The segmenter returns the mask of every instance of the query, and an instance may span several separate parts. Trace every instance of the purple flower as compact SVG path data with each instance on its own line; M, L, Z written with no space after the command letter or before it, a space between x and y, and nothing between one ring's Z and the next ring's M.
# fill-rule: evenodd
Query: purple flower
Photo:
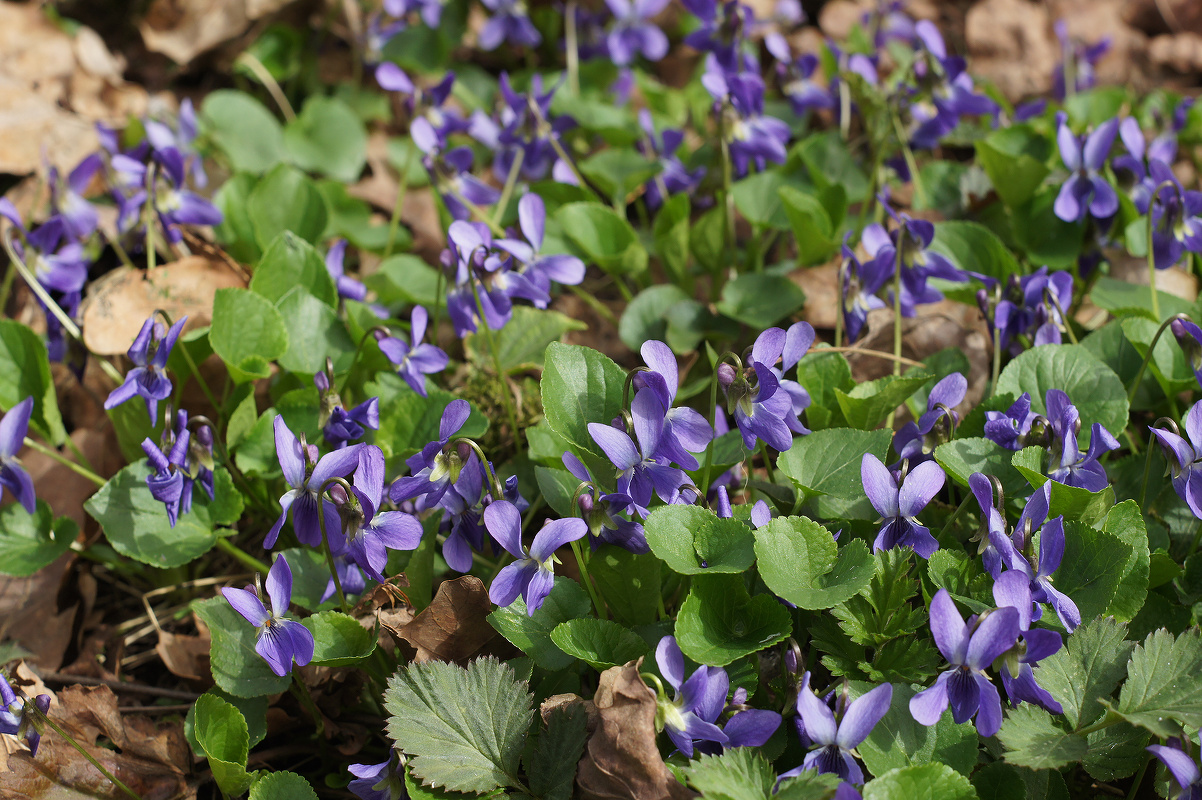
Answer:
M165 185L156 186L153 196L154 207L169 241L175 243L181 240L180 225L216 226L222 222L223 214L205 198L184 188L185 176L185 160L183 154L173 148L158 154L158 159L163 169L155 171L158 176L165 176L167 180Z
M551 140L558 137L576 124L569 116L552 116L550 109L552 100L562 80L544 92L542 78L537 74L532 78L527 92L519 93L514 90L507 73L502 73L498 85L502 101L496 120L479 110L472 115L469 134L496 154L493 164L494 176L500 181L506 181L519 151L524 154L519 175L528 180L539 180L545 177L558 157Z
M1016 338L1034 331L1033 345L1061 344L1061 325L1068 324L1060 312L1071 305L1073 292L1073 278L1069 271L1059 271L1049 275L1047 267L1042 267L1034 273L1021 277L1011 275L1005 293L994 311L994 324L999 335L1000 347L1016 355L1024 349Z
M1188 746L1188 739L1184 743L1173 738L1168 745L1152 745L1145 748L1159 759L1169 771L1180 790L1176 800L1199 800L1202 796L1202 772L1197 761L1184 749Z
M330 248L325 258L325 265L330 276L335 282L338 294L340 298L364 302L366 298L367 288L359 281L346 275L344 269L344 260L347 243L346 239L338 239Z
M98 213L95 207L82 196L95 175L103 165L103 159L99 153L93 153L82 160L71 172L65 181L61 180L57 168L51 166L48 176L48 182L51 189L51 203L56 218L60 220L68 237L76 241L82 241L91 236L98 226Z
M981 510L981 523L978 532L971 538L978 543L978 555L982 556L983 563L987 572L996 579L1002 569L1002 556L995 542L995 537L1006 537L1007 530L1004 514L995 505L994 483L997 479L979 472L971 474L968 481L971 491L976 499Z
M433 29L438 27L440 23L442 10L442 0L384 0L383 7L386 13L393 17L400 19L405 19L415 12L419 14L423 22L429 27Z
M1115 214L1119 207L1117 194L1101 173L1118 130L1118 118L1106 121L1086 137L1076 137L1068 126L1066 114L1059 112L1057 139L1062 160L1071 174L1061 188L1054 205L1055 215L1066 222L1077 222L1089 215L1096 219L1105 219Z
M314 635L299 622L284 618L292 596L292 574L285 557L279 555L268 573L266 588L272 607L269 613L264 605L257 587L237 588L222 588L222 593L233 608L258 629L255 651L264 659L275 674L282 677L291 671L293 660L299 667L308 664L312 658L314 650Z
M669 347L661 341L651 340L642 343L640 353L649 370L635 373L634 384L640 393L648 391L657 399L664 414L657 452L687 470L697 469L699 465L692 453L702 453L714 436L713 430L700 413L688 407L673 408L678 389L679 371L675 357Z
M603 423L588 423L588 432L618 470L617 492L631 496L634 507L644 509L649 505L653 491L665 502L671 502L681 486L687 482L687 477L681 469L671 466L668 458L660 454L659 448L664 428L664 409L652 391L642 390L635 397L631 409L637 445L625 431Z
M737 688L723 712L733 712L722 728L723 732L728 738L724 748L749 747L759 747L765 744L778 729L782 721L781 715L773 711L750 708L746 707L747 699L747 689ZM722 749L722 745L703 743L697 749L716 752Z
M1031 411L1031 399L1029 393L1025 392L1005 411L986 411L986 421L984 427L984 434L986 438L1007 449L1018 450L1023 447L1025 438L1039 415Z
M854 755L855 748L866 739L876 725L889 709L892 697L892 685L887 683L876 687L847 704L845 693L838 696L838 721L828 705L809 688L810 673L806 672L803 678L796 704L800 724L804 727L810 750L800 767L782 774L781 778L793 777L808 769L814 769L820 774L836 774L841 779L857 785L864 783L864 775Z
M396 367L398 373L418 395L426 398L425 375L441 372L447 365L449 360L447 354L435 345L423 343L429 316L423 306L415 306L411 312L410 342L378 332L376 336L381 351Z
M32 397L28 397L11 408L0 419L0 498L6 488L30 515L36 512L36 499L32 480L17 457L26 436L34 402Z
M1202 386L1202 328L1190 320L1178 318L1170 322L1170 327L1189 364L1193 370L1198 381Z
M807 53L794 60L785 58L776 66L782 93L788 98L794 113L800 115L811 109L834 109L837 103L837 91L830 85L822 85L813 77L820 62L817 56Z
M163 153L173 149L183 156L190 169L193 182L198 188L204 188L207 184L207 176L203 167L203 161L193 144L198 135L198 125L192 100L185 98L180 104L176 129L165 123L148 118L143 120L147 140L156 152Z
M504 259L495 252L491 233L485 224L455 221L448 228L448 249L443 252L442 261L450 275L447 299L447 312L460 339L477 330L482 315L490 329L499 330L512 318L512 297L494 284L491 288L485 285L483 277L504 268Z
M939 544L926 527L919 524L915 518L943 486L946 477L941 467L934 461L923 462L903 477L887 468L874 454L865 453L861 464L862 482L869 501L882 517L882 525L874 544L874 552L908 546L923 558L928 558L938 549Z
M680 752L689 757L693 755L695 741L714 742L721 745L729 744L729 736L715 724L724 709L729 685L729 677L724 669L702 665L685 681L684 659L674 636L664 636L656 647L656 660L662 675L676 693L671 702L661 695L658 699L656 720Z
M466 422L470 414L470 405L465 399L455 399L446 406L440 420L439 439L428 443L420 452L407 459L406 463L414 475L400 478L390 487L390 497L395 504L424 495L426 505L431 508L457 479L466 459L460 456L458 448L446 448L448 441Z
M541 42L541 35L527 16L526 4L521 0L481 0L493 13L480 31L478 43L482 50L492 51L504 43L516 46L535 46Z
M1104 469L1098 460L1100 456L1119 447L1117 440L1099 423L1093 423L1089 449L1083 454L1078 448L1078 436L1081 425L1079 412L1062 390L1050 389L1046 396L1046 406L1053 437L1049 454L1050 459L1048 476L1054 481L1096 492L1106 488L1108 480Z
M1157 439L1168 462L1174 490L1187 505L1195 516L1202 519L1202 401L1190 407L1184 422L1188 440L1177 433L1150 425L1149 430Z
M166 374L166 365L172 349L188 317L182 318L173 324L169 330L161 323L156 322L152 316L143 326L126 354L136 366L126 375L124 383L111 392L104 404L104 409L111 409L138 395L143 397L152 427L157 423L158 402L170 396L173 386Z
M792 446L793 433L809 433L798 417L798 409L809 405L808 396L796 382L782 380L775 366L778 359L785 355L785 369L791 368L813 341L812 327L805 342L802 330L795 327L788 332L776 327L766 329L757 337L750 355L749 368L741 376L727 363L720 364L717 371L728 405L748 449L754 449L757 438L782 453ZM753 387L747 379L752 374L757 378Z
M1061 46L1062 62L1057 64L1053 73L1053 93L1057 99L1063 101L1069 92L1065 73L1071 68L1073 76L1073 85L1071 89L1072 93L1083 91L1096 85L1096 64L1111 48L1111 37L1105 37L1093 44L1088 45L1069 36L1067 24L1064 20L1057 20L1054 29Z
M883 226L875 223L866 227L862 235L862 244L877 263L873 269L875 275L884 275L887 281L897 270L898 248L901 248L901 314L910 318L915 315L917 305L937 302L943 298L942 293L926 284L931 277L960 282L967 280L967 275L958 269L943 255L928 249L934 238L934 224L926 220L913 219L904 214L895 216L898 225L891 234Z
M334 563L339 583L345 595L360 595L366 587L366 580L362 570L344 553L334 557ZM324 603L335 595L337 588L332 574L327 583L326 587L318 603Z
M388 759L381 763L372 765L366 764L351 764L347 770L356 777L346 788L361 800L407 800L408 794L404 784L405 770L395 752L391 751Z
M587 524L591 547L595 549L602 543L613 544L638 554L651 552L641 523L622 517L623 510L632 506L635 501L627 494L621 493L601 494L596 490L593 478L583 463L573 453L565 452L562 456L562 462L571 474L583 482L594 484L588 491L580 495L578 502L582 517Z
M412 121L410 132L415 146L424 153L423 164L430 175L432 184L438 188L449 215L456 220L462 221L470 218L470 211L463 201L479 206L491 205L500 199L500 192L471 174L474 158L472 150L465 146L447 149L445 138L432 123L423 116Z
M342 510L346 540L346 557L360 567L374 580L383 583L385 579L382 573L388 561L387 550L414 550L420 543L423 528L414 516L400 511L377 513L382 500L384 480L384 458L380 447L369 445L359 450L359 462L355 472L352 492Z
M0 198L0 216L8 219L22 236L13 241L14 250L32 271L40 284L53 291L66 294L77 293L85 286L90 263L80 242L70 240L65 227L66 219L60 216L53 217L33 231L27 231L15 206L6 198Z
M759 75L752 71L728 72L718 57L711 53L707 58L706 70L702 77L702 83L719 105L734 171L737 176L745 175L753 163L760 170L768 163L783 163L786 158L786 146L790 137L789 126L778 118L763 115L765 86Z
M45 715L50 707L50 696L42 693L32 700L18 698L16 693L8 682L3 673L0 673L0 734L7 734L26 739L32 757L36 755L41 736L38 724L34 721L35 713L30 713L30 704L36 708L36 714Z
M912 467L920 462L932 460L935 447L949 439L959 418L953 408L963 401L967 390L967 380L961 373L952 373L941 380L932 388L927 401L927 411L918 420L907 423L895 434L893 444L900 461L908 459ZM943 424L936 428L942 420Z
M1075 603L1066 595L1054 587L1051 577L1062 562L1065 546L1065 535L1062 515L1047 521L1050 499L1050 484L1046 484L1029 498L1010 537L998 536L991 539L1001 556L1001 561L1008 569L1020 572L1028 581L1033 604L1044 603L1051 604L1064 627L1071 633L1081 622L1081 615ZM1032 556L1033 532L1039 528L1039 551L1037 560ZM1033 605L1031 618L1038 621L1042 616L1042 606Z
M501 607L509 607L520 594L526 602L528 616L533 616L553 588L555 552L558 548L584 537L588 531L586 523L577 517L550 521L537 533L529 548L523 546L521 532L521 514L509 500L499 500L484 508L483 519L489 534L516 559L499 572L489 589L490 601Z
M1063 708L1051 695L1036 682L1034 669L1040 661L1059 651L1063 643L1061 635L1054 631L1031 628L1033 603L1030 587L1024 575L1020 572L1010 571L999 577L993 586L993 595L998 607L1012 607L1019 612L1019 628L1023 634L1018 643L1003 655L999 672L1008 697L1013 704L1023 701L1037 705L1054 714L1063 714Z
M660 173L647 182L645 198L651 208L659 208L667 197L683 192L691 193L699 184L706 172L703 166L689 171L676 154L684 140L683 132L675 129L666 129L660 134L656 134L651 114L647 109L640 109L638 119L645 138L637 146L650 158L654 158L661 167Z
M545 231L546 210L542 197L528 192L518 203L519 225L527 242L506 238L497 240L494 246L511 255L521 266L521 270L499 268L494 274L493 288L510 296L528 299L538 308L545 309L550 301L551 281L566 285L578 285L585 276L585 265L578 257L565 254L541 254Z
M318 513L322 514L332 550L340 553L342 544L333 534L340 529L340 519L336 506L324 497L319 500L318 493L324 483L331 477L344 477L358 466L360 449L365 445L355 444L329 453L318 459L317 446L305 444L295 436L287 426L282 416L277 416L273 423L277 456L289 489L280 499L281 513L264 540L264 548L272 548L291 509L293 528L298 540L305 545L316 547L321 545L322 531Z
M176 431L167 454L148 437L142 442L142 448L155 472L147 477L146 482L152 496L165 505L170 526L174 527L180 514L190 511L192 480L186 471L190 438L189 430L185 427Z
M984 670L998 657L1014 646L1020 634L1018 610L1006 607L971 616L966 624L946 589L940 589L931 601L930 610L931 629L938 648L951 667L940 674L934 685L910 699L910 711L915 720L925 726L935 725L950 704L955 723L962 724L976 715L975 723L980 736L993 736L1000 728L1002 717L1000 697Z
M862 264L848 245L846 237L842 246L843 261L841 267L841 308L849 342L855 342L866 323L870 310L887 307L885 303L878 295L893 273L893 269L874 257Z
M614 17L614 26L610 31L607 38L608 52L613 62L620 66L631 64L639 54L650 61L660 61L668 52L668 40L660 28L649 21L666 7L668 0L605 0Z
M1202 192L1184 189L1169 166L1159 161L1153 161L1150 166L1152 182L1157 189L1151 211L1153 219L1152 246L1156 269L1165 269L1177 263L1185 252L1202 253Z

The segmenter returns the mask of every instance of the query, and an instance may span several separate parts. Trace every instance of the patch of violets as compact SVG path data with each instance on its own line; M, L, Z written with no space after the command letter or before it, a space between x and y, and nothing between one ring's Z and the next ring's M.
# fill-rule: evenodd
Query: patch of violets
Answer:
M952 373L935 384L927 398L927 410L918 419L907 423L898 430L893 439L894 450L898 453L899 461L906 460L912 465L932 460L935 447L949 440L960 417L953 409L963 401L968 387L968 380L961 373Z

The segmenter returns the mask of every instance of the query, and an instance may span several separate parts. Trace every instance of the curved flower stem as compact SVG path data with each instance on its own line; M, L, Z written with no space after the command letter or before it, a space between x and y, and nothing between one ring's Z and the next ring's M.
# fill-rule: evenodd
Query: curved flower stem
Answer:
M997 323L996 307L1001 298L1001 289L1000 285L995 290L995 300L993 308L993 344L992 365L990 389L990 397L996 395L997 384L1000 376L1001 357L1000 334L1000 329Z
M503 498L504 494L504 488L492 467L490 462L478 444L472 439L465 437L459 437L452 440L449 444L456 445L463 443L469 445L480 460L489 482L489 487L494 496L493 500L499 500Z
M26 436L23 443L30 448L51 458L67 467L77 474L87 479L100 487L104 486L107 481L82 465L68 459L56 450L46 446Z
M1058 299L1051 290L1045 287L1044 292L1045 300L1051 303L1058 313L1063 321L1065 329L1072 343L1077 344L1079 343L1075 333L1073 330L1070 318L1060 304Z
M936 539L941 541L958 520L973 497L972 493L967 493L954 512L945 524Z
M364 345L367 340L377 332L383 332L386 336L391 336L392 332L387 326L381 325L377 325L368 329L361 338L354 353L352 360L340 387L336 387L340 395L345 391L349 382L351 374L356 366Z
M337 572L329 542L328 533L326 528L324 510L322 505L325 500L325 493L330 485L335 484L340 486L347 492L348 498L353 498L352 487L345 479L338 477L331 477L324 482L319 489L317 501L319 523L322 535L322 544L327 564L343 611L349 615L351 609L344 592Z
M580 572L581 580L585 585L598 618L607 619L606 607L597 592L588 572L588 561L579 539L570 543Z
M30 708L35 709L37 722L43 722L85 757L104 777L134 800L142 800L142 798L128 786L117 778L60 726L46 715L42 713L31 704L27 704L26 713L31 713Z
M524 160L525 153L524 149L519 148L510 167L501 195L494 209L491 225L500 226L504 217L516 185Z
M410 140L411 147L407 152L403 164L396 198L390 218L385 250L383 256L387 260L392 254L403 208L403 202L407 192L411 163L416 145Z
M769 483L775 484L775 478L769 449L767 444L761 440L760 445L760 450Z
M290 103L278 83L260 60L248 51L244 51L235 59L235 64L246 67L267 90L280 109L287 122L295 121L296 115Z
M124 266L130 269L136 269L128 253L119 241L119 236L110 237L104 232L102 228L97 229L103 239L110 245Z
M510 426L515 448L519 445L520 440L516 409L514 407L513 398L509 388L505 373L501 366L496 340L490 325L486 317L479 289L479 281L472 281L473 294L479 315L479 329L483 332L483 336L489 350L501 389L501 396L506 412Z
M255 558L230 542L228 537L218 536L215 545L217 549L222 551L253 571L264 574L270 572L270 567L267 563Z
M1154 354L1155 347L1165 330L1169 328L1172 322L1179 319L1188 320L1188 316L1184 314L1176 314L1162 322L1152 339L1138 371L1127 393L1127 398L1129 403L1133 400L1147 368Z
M11 294L11 288L13 284L16 273L16 268L14 267L5 272L3 280L0 284L0 315L3 315L7 307L8 301Z
M914 187L915 196L918 203L924 208L928 208L927 196L918 170L917 163L901 124L900 118L896 110L892 110L891 114L894 128L908 168L911 174L911 181Z

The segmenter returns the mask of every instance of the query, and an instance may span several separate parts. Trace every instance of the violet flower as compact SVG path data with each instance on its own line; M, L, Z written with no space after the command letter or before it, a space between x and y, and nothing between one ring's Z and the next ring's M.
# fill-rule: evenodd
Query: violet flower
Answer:
M162 169L157 171L158 175L167 179L166 184L154 187L153 204L169 242L174 244L182 239L179 225L217 226L223 221L223 213L208 200L193 192L184 188L185 176L185 163L183 154L173 149L159 154L159 159Z
M979 616L974 614L965 623L946 589L940 589L931 601L930 610L931 629L938 649L950 665L950 669L942 671L933 686L918 693L909 702L911 714L918 723L927 726L935 725L950 704L954 722L961 724L976 716L975 724L980 735L991 736L997 732L1002 722L1002 708L999 694L984 670L998 657L1014 646L1020 635L1019 613L1015 608L1005 607L989 611Z
M661 695L657 699L656 726L664 730L678 750L686 756L692 757L696 741L713 742L722 745L728 744L729 736L715 724L724 709L729 685L729 677L724 669L702 665L686 680L683 655L674 636L664 636L656 647L656 660L662 675L676 693L671 701Z
M281 513L269 531L264 541L264 547L269 549L274 546L287 516L291 511L294 531L300 543L318 548L322 541L322 529L318 514L323 514L331 549L340 553L342 544L333 534L340 529L340 518L336 506L324 497L319 500L318 493L324 483L331 477L345 477L357 467L362 444L356 444L328 453L319 460L316 446L302 443L287 426L282 416L277 416L273 422L277 456L289 489L279 500Z
M623 510L633 505L634 501L627 493L600 494L595 487L595 481L585 465L573 453L565 452L561 457L564 465L573 476L592 485L588 491L581 494L578 500L581 515L587 524L590 544L594 551L601 543L613 544L638 554L651 552L641 523L622 517Z
M366 587L366 579L362 570L356 563L348 558L347 553L334 556L334 565L339 584L346 596L360 595ZM332 574L327 583L326 587L319 601L320 605L335 596L337 588Z
M842 247L843 261L841 267L841 291L840 304L849 343L855 342L866 324L869 311L887 306L877 295L893 274L893 269L874 257L863 264L857 259L854 252L849 246L845 237Z
M387 564L388 557L387 550L414 550L420 543L423 530L419 521L412 515L399 511L379 512L383 491L385 466L383 453L378 446L368 445L360 449L351 495L341 511L346 539L345 555L376 581L383 583L385 579L382 573Z
M1099 423L1093 423L1089 448L1084 454L1078 448L1078 436L1081 425L1079 412L1062 390L1050 389L1045 398L1052 435L1048 476L1054 481L1096 492L1106 488L1108 481L1105 471L1098 459L1104 454L1119 447L1118 441Z
M383 10L394 18L405 19L415 12L419 14L422 21L431 29L437 29L440 23L443 4L442 0L383 0Z
M717 376L746 447L754 450L757 439L782 452L791 448L794 433L809 433L808 429L798 420L793 394L777 374L775 363L781 357L790 341L789 333L774 326L761 332L753 345L747 370L741 376L727 363L718 364ZM746 378L753 373L757 382L753 387Z
M126 376L123 384L112 391L104 403L104 409L111 409L139 395L144 399L151 425L157 424L158 403L170 396L173 386L166 374L167 361L187 319L183 317L167 329L152 316L143 325L127 353L128 358L136 365Z
M335 282L339 298L364 302L366 298L367 288L359 281L346 275L344 269L344 260L347 243L346 239L338 239L329 249L325 258L325 265L328 273Z
M631 406L634 431L638 444L625 431L603 423L588 423L588 432L618 471L617 492L630 496L636 508L645 508L649 505L653 491L665 502L671 502L681 486L688 481L683 470L671 466L669 459L659 451L664 427L664 409L652 391L643 390L636 394Z
M640 54L649 61L660 61L668 52L668 39L658 26L649 21L667 6L668 0L605 0L614 17L615 25L608 34L607 41L609 56L616 65L623 66L631 64Z
M995 505L994 480L982 473L976 472L969 476L968 484L981 510L981 523L979 529L970 540L978 543L978 553L982 558L985 570L996 579L1002 573L1002 555L995 542L997 537L1007 537L1007 528L1004 515Z
M546 210L544 202L537 194L527 193L518 202L519 225L526 241L505 238L496 240L495 246L510 255L522 265L520 270L500 269L494 273L493 288L510 296L530 300L535 307L545 310L551 299L549 292L553 282L565 285L578 285L585 276L585 265L581 259L567 254L541 254L545 232Z
M1052 577L1062 562L1065 546L1065 535L1062 515L1048 520L1050 500L1050 484L1046 483L1029 498L1010 537L1001 536L993 538L993 543L999 550L1002 562L1008 569L1020 572L1028 581L1033 603L1032 620L1040 620L1043 612L1040 602L1051 605L1065 628L1071 633L1081 623L1081 615L1073 600L1053 586ZM1032 556L1033 532L1039 529L1039 551L1037 560Z
M679 372L675 356L667 345L657 340L648 340L640 347L640 353L649 370L635 373L634 383L639 393L649 390L658 401L663 411L663 420L657 452L687 470L697 469L699 465L693 454L703 452L714 437L713 429L699 412L689 407L673 407L678 390Z
M1202 387L1202 329L1195 323L1188 319L1176 318L1170 324L1170 328L1198 381Z
M513 89L508 73L502 73L498 83L499 92L502 100L495 119L478 110L471 116L469 134L495 153L493 172L498 181L506 181L520 150L524 154L519 175L528 180L541 180L559 158L551 140L560 136L576 124L570 116L551 116L551 102L562 80L544 92L542 76L536 74L530 80L529 89L524 93L518 93Z
M797 697L796 706L800 724L804 726L810 749L801 766L782 774L781 778L795 777L805 770L814 769L820 774L836 774L842 780L859 785L864 783L863 771L855 757L855 748L866 739L876 725L889 710L893 692L891 684L886 683L876 687L848 703L845 694L840 694L837 701L838 721L828 705L809 688L810 673L806 672Z
M1152 244L1155 265L1157 269L1165 269L1177 263L1185 252L1202 253L1202 192L1184 189L1168 165L1155 160L1150 166L1152 182L1159 189L1155 193L1151 212L1153 219Z
M1031 399L1029 393L1025 392L1005 411L986 411L986 421L984 427L984 436L1004 448L1017 451L1023 448L1027 436L1039 415L1031 411Z
M923 462L903 477L889 469L872 453L864 453L861 466L862 482L869 501L882 517L882 524L873 546L876 552L897 547L909 547L926 560L939 548L938 542L926 527L918 523L915 516L922 511L944 484L946 477L941 467L934 461Z
M706 172L704 166L689 170L676 154L684 140L683 132L675 129L664 129L661 134L656 133L650 112L646 109L641 109L638 114L639 124L645 137L638 145L641 151L660 165L661 172L646 182L645 199L652 209L660 207L667 198L682 192L691 193L700 183Z
M821 84L813 78L820 63L817 55L806 53L795 59L781 59L777 66L777 73L782 92L789 101L794 113L800 115L815 109L834 109L837 104L837 91L834 86Z
M1198 800L1202 795L1202 772L1197 761L1184 749L1188 746L1188 739L1184 743L1174 738L1168 745L1151 745L1144 748L1160 760L1168 770L1180 791L1176 800Z
M198 136L199 130L193 103L190 99L186 98L181 101L175 129L165 123L149 118L142 120L147 140L155 151L162 153L173 148L182 155L190 170L193 183L200 188L207 187L207 176L203 167L203 160L193 145Z
M15 251L31 270L40 284L50 290L65 294L79 293L86 283L90 263L80 242L70 240L65 227L65 218L53 217L32 231L27 230L15 206L6 198L0 198L0 216L9 220L21 235L12 242Z
M961 373L952 373L941 380L932 388L927 400L927 410L918 420L907 423L894 435L893 446L900 460L909 460L911 466L932 460L935 447L949 440L959 419L958 414L952 409L963 401L968 387L967 379Z
M483 208L500 200L500 191L483 182L471 173L474 158L472 150L465 146L447 149L444 136L423 116L412 121L410 131L414 144L423 154L423 164L430 176L431 182L438 190L449 215L456 220L467 220L470 216L470 209L463 201Z
M1019 612L1019 629L1023 632L1019 642L1001 657L1001 667L999 671L1007 696L1013 704L1024 701L1041 707L1053 714L1064 713L1061 704L1036 682L1034 669L1040 661L1059 651L1063 643L1061 635L1054 631L1031 628L1033 606L1030 587L1023 573L1009 570L994 582L993 595L998 607L1012 607Z
M36 512L36 500L34 486L31 478L17 457L23 445L34 403L33 397L27 397L8 410L0 419L0 498L2 498L4 490L8 490L30 515Z
M702 83L720 107L724 129L735 174L740 177L746 174L753 163L761 171L769 163L785 163L790 132L788 125L780 119L764 115L764 102L765 86L759 75L751 71L727 72L712 52L707 58L706 70L702 77Z
M293 660L299 666L307 665L311 661L314 650L314 635L299 622L285 618L292 594L292 573L285 557L279 554L270 570L266 580L266 590L271 603L271 613L266 610L257 587L249 586L245 589L224 588L220 591L233 608L259 630L254 650L264 659L275 674L282 677L291 671Z
M408 800L409 796L404 782L405 768L394 750L384 762L372 765L366 764L351 764L347 770L357 778L348 784L347 789L361 800Z
M1184 423L1188 440L1176 433L1154 426L1149 426L1149 430L1157 439L1168 463L1173 487L1177 494L1187 505L1196 518L1202 519L1202 401L1193 405L1187 413Z
M937 302L943 298L942 293L927 284L928 278L934 277L963 283L969 277L942 254L929 249L936 231L932 222L914 219L905 214L895 215L898 226L890 234L881 224L873 223L865 228L861 240L866 249L876 262L874 274L892 277L897 267L899 246L901 250L901 291L900 306L903 317L914 317L917 305Z
M1115 214L1119 207L1117 194L1102 173L1118 129L1118 118L1106 121L1087 136L1077 138L1068 126L1065 112L1059 112L1057 138L1061 158L1071 174L1060 190L1054 205L1055 215L1066 222L1082 221L1087 214L1096 219L1105 219Z
M1016 338L1034 332L1033 345L1060 344L1062 340L1060 326L1068 323L1060 313L1071 306L1073 291L1073 280L1071 272L1059 271L1049 274L1046 266L1029 275L1020 277L1011 275L1003 297L994 310L994 325L999 336L999 346L1016 356L1023 348Z
M36 756L41 736L38 725L34 718L36 714L45 715L48 711L52 699L46 694L41 694L31 700L19 698L4 675L0 672L0 734L6 734L25 739L30 751L30 756ZM31 704L36 710L32 714L30 708Z
M98 213L95 207L82 196L84 192L103 165L103 159L99 153L93 153L82 160L70 173L65 181L61 180L57 168L51 166L47 179L51 190L51 204L56 218L61 221L65 232L70 239L81 242L91 236L98 227Z
M1086 44L1069 36L1067 24L1064 20L1057 20L1054 29L1061 46L1062 60L1053 70L1053 93L1057 99L1063 101L1070 92L1066 75L1071 66L1073 78L1071 90L1074 94L1096 86L1096 64L1111 48L1111 37L1105 37L1093 44Z
M458 478L466 458L460 455L458 448L452 448L448 451L446 446L451 437L455 435L466 422L470 414L470 404L464 399L454 399L446 406L440 420L439 439L426 444L421 451L407 459L406 463L413 474L396 480L390 488L390 499L397 503L423 496L427 506L432 507Z
M528 616L533 616L552 589L554 582L555 551L560 547L584 537L588 530L584 521L577 517L548 521L535 536L529 548L523 546L521 531L522 524L521 515L512 502L499 500L484 508L483 519L489 534L516 559L499 572L489 589L490 601L501 607L509 607L520 594L526 603Z
M747 690L741 687L735 690L723 713L733 712L721 729L728 738L724 749L740 747L759 747L764 745L778 729L782 721L781 715L773 711L746 707L748 696ZM697 749L704 752L712 751L716 752L724 748L720 744L703 742Z
M482 50L491 51L505 43L515 46L536 46L541 42L542 36L530 20L524 0L480 0L493 13L479 33L478 44Z
M414 306L411 313L410 342L378 332L376 336L381 351L397 369L398 373L416 393L424 398L428 396L425 384L425 375L441 372L447 366L449 359L446 353L435 345L423 342L429 317L423 306Z
M462 338L478 329L481 319L493 330L501 329L512 318L512 300L509 294L498 288L495 282L491 287L484 284L484 276L505 268L504 259L495 252L491 232L485 224L455 221L448 228L448 249L443 252L442 261L450 275L448 282L450 286L447 297L447 312L458 336Z

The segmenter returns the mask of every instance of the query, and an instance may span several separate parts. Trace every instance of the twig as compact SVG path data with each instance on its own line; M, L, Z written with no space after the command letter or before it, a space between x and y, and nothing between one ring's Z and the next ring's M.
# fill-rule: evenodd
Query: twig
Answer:
M55 683L61 685L70 685L74 684L106 686L114 691L132 694L140 694L192 701L199 697L197 693L179 690L168 689L141 684L55 672L46 672L39 675L45 683Z

